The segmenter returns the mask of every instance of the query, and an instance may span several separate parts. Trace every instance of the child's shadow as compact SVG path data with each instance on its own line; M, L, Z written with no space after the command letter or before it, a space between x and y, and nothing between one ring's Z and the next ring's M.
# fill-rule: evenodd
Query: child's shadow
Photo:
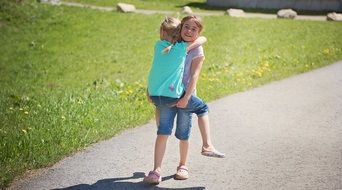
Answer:
M147 184L141 181L137 182L131 182L123 181L121 180L137 179L145 177L145 173L141 172L134 172L132 177L113 178L105 179L100 180L93 184L81 184L72 186L65 188L58 188L53 190L141 190L146 189L167 190L171 189L186 190L202 190L206 188L204 187L200 187L178 188L164 188L152 185ZM172 176L167 176L162 178L162 182L170 179L174 177L174 175L170 175Z

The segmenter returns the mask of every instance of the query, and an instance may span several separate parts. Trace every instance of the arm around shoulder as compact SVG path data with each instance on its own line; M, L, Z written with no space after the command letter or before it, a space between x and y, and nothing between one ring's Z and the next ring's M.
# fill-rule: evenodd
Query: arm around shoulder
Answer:
M187 48L187 52L202 45L207 42L207 38L203 36L198 37L195 41L191 42L189 42L189 44Z

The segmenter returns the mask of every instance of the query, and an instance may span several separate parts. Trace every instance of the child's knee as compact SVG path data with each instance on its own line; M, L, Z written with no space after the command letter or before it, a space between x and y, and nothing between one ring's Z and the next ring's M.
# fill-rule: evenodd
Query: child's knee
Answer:
M183 129L177 129L175 135L177 139L185 141L189 139L190 135L190 128L187 128Z
M190 136L191 135L187 135L177 134L175 135L178 140L184 141L188 141Z

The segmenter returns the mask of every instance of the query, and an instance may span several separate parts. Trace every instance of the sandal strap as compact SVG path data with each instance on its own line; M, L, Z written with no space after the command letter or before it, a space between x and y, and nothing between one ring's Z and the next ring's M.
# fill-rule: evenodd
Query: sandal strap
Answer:
M150 171L148 175L149 176L153 175L154 176L158 178L160 178L160 174L158 174L158 173L154 171Z
M178 165L177 170L184 170L188 172L188 168L186 166L182 165L183 166L179 166Z

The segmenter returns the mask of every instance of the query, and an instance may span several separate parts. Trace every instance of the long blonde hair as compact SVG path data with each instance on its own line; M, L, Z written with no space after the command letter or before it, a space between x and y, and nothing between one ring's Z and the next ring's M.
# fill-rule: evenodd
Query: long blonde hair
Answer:
M167 47L163 50L163 53L169 53L172 47L175 43L181 39L180 35L181 23L179 19L172 17L165 17L164 21L161 23L160 30L166 33L168 37L171 37L171 45Z

